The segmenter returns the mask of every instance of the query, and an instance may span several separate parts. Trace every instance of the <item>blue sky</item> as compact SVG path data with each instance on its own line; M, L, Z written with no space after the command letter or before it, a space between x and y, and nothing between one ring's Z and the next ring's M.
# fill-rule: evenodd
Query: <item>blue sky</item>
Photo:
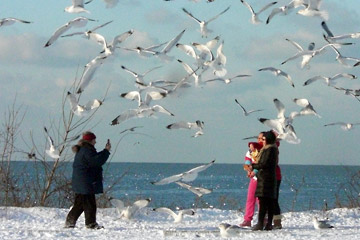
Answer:
M324 45L320 18L297 15L296 10L285 16L275 16L269 24L254 25L250 23L250 11L238 0L219 0L209 3L203 0L198 3L185 0L166 2L159 0L122 0L113 8L106 8L103 0L95 0L86 7L92 14L72 14L64 12L64 8L70 5L70 0L48 0L34 5L32 1L2 0L0 4L1 18L14 17L34 22L30 24L16 24L0 28L0 84L0 112L4 113L16 96L16 103L24 106L27 112L21 133L27 137L31 131L39 144L45 147L46 143L42 127L54 122L58 123L61 116L62 96L70 89L75 78L80 76L81 68L98 54L100 49L97 44L78 36L58 40L49 48L42 48L57 28L78 16L84 16L98 20L98 23L90 23L83 29L89 29L98 24L113 20L114 22L97 31L108 39L131 29L136 32L121 45L126 47L145 46L168 41L186 28L180 43L198 42L203 43L219 35L224 42L223 52L227 57L226 69L229 77L238 74L249 74L253 77L233 81L229 86L217 81L202 86L186 88L176 95L156 101L174 113L174 117L162 115L157 118L133 119L116 126L109 126L112 119L127 109L135 107L135 103L119 97L120 93L135 90L133 78L119 67L123 65L141 73L155 66L163 66L144 78L149 81L161 78L179 81L186 73L177 61L166 63L156 58L142 58L135 54L120 50L115 57L98 69L92 82L82 95L83 101L102 97L110 85L106 101L96 114L93 124L89 126L98 136L97 148L101 149L108 137L114 144L121 139L120 131L130 127L143 125L138 134L129 134L122 139L111 161L138 162L208 162L214 159L220 163L242 163L247 144L242 138L255 135L260 131L268 130L257 118L276 118L277 113L272 100L277 97L286 107L286 114L300 109L292 102L292 98L307 98L322 117L308 116L294 120L294 126L301 143L296 145L282 142L280 149L280 161L284 164L326 164L359 165L359 149L357 145L360 128L345 132L337 126L323 127L327 123L340 121L349 122L359 122L360 102L320 82L316 82L308 86L301 86L308 78L318 75L331 76L342 71L359 76L359 68L346 68L335 61L335 53L330 48L323 54L313 59L309 69L301 69L299 59L280 65L282 61L295 54L297 50L284 39L288 38L305 47L311 42L315 42L317 48ZM329 13L328 26L335 35L360 31L359 2L355 0L323 0L321 8ZM165 128L168 124L181 120L192 121L199 120L205 121L204 136L192 138L192 132L185 130L169 130ZM201 38L198 24L187 16L180 8L185 8L200 19L209 19L229 6L230 10L208 25L212 32L207 39ZM258 69L269 66L280 68L290 74L295 84L294 89L283 79L274 76L268 72L258 72ZM340 51L343 55L360 58L359 39L351 39L354 45L342 47ZM234 101L235 97L248 109L262 108L266 110L244 118L238 105ZM338 79L337 86L360 89L360 80ZM193 60L175 47L169 54L190 64ZM270 1L247 0L256 11ZM259 16L265 22L272 9L268 9ZM273 7L279 7L289 2L281 0ZM69 110L67 101L64 109Z

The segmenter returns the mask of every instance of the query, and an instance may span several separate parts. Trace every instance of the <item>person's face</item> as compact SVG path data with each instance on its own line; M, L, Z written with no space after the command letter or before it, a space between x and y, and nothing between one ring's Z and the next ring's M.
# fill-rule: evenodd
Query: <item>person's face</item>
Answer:
M91 142L92 145L95 145L96 143L96 139L93 139Z
M263 134L261 133L259 134L257 139L258 143L263 143Z

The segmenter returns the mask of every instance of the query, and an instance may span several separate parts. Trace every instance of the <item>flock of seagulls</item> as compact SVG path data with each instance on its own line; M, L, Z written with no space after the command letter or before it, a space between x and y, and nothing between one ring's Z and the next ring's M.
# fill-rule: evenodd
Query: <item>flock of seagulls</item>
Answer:
M99 46L99 54L86 64L81 77L79 86L74 93L68 91L67 96L72 113L79 117L84 117L103 105L103 101L96 99L88 101L85 105L79 104L80 96L92 82L95 74L102 65L107 64L109 58L114 57L116 51L129 51L150 59L157 58L165 65L175 59L170 53L178 49L181 53L191 57L195 62L187 63L182 59L177 59L178 63L182 65L186 73L181 80L167 81L159 78L150 82L146 80L146 75L164 66L157 66L142 73L133 70L125 64L121 65L121 69L133 76L136 90L120 94L121 98L137 102L137 107L123 111L110 122L111 126L118 125L128 120L137 118L152 117L159 114L174 116L173 112L158 104L153 105L151 102L166 98L185 86L192 86L191 78L196 86L218 81L228 84L239 78L253 77L249 74L236 74L228 78L227 58L224 52L225 40L218 35L211 40L207 40L214 32L208 28L209 23L216 24L215 20L230 11L230 5L215 16L201 20L185 8L181 8L182 12L200 26L200 35L205 43L193 42L188 44L182 43L183 37L187 32L186 28L162 43L151 46L138 46L131 49L124 44L131 38L135 31L131 29L117 35L110 41L98 33L99 29L106 27L114 21L106 22L88 30L68 33L72 28L85 28L89 22L99 22L87 17L77 17L65 23L56 29L45 44L45 48L53 47L65 37L83 36L84 40L95 41ZM322 0L293 0L284 6L278 7L276 1L268 3L256 12L246 0L240 0L241 4L249 10L251 15L250 24L262 24L261 16L271 9L265 24L269 25L278 14L284 17L291 14L296 8L296 13L303 16L321 19L319 26L325 31L324 38L325 43L320 48L315 48L315 42L310 42L307 48L303 47L294 40L284 39L297 49L296 53L279 64L283 66L301 58L300 67L306 70L310 68L310 61L316 57L325 53L325 49L331 49L335 54L334 59L345 68L360 66L360 59L342 55L339 49L353 45L352 43L342 43L338 41L360 38L360 33L333 34L325 22L329 19L329 13L321 7ZM297 145L301 142L297 135L294 125L294 120L306 116L321 117L307 98L294 98L293 102L300 107L298 111L293 111L289 115L285 115L285 105L276 97L273 101L277 111L276 118L271 118L258 117L259 122L278 133L278 138ZM187 183L195 180L200 172L205 170L214 164L215 160L209 163L151 183L155 185L161 185L174 183L192 192L198 197L212 193L211 189L193 186ZM344 91L345 95L350 95L359 100L360 90L343 88L336 85L336 79L357 79L357 76L350 73L341 72L329 77L318 75L308 79L304 82L303 86L307 86L316 81L324 81L326 85L338 90ZM111 204L118 210L121 217L130 219L141 209L145 207L150 203L151 199L139 200L128 206L118 199L110 199ZM200 120L193 122L184 120L172 123L164 127L170 130L179 129L187 129L196 132L191 136L195 138L204 135L204 121ZM85 7L93 1L71 0L72 4L64 9L67 14L91 14ZM278 77L282 77L295 89L295 85L290 74L277 67L267 66L257 70L261 72L269 72ZM168 214L173 217L174 222L180 222L184 215L195 215L194 210L182 210L177 213L165 208L158 208L153 211ZM48 131L44 128L49 144L46 154L55 159L60 158L60 153ZM16 23L29 24L33 22L14 18L2 18L0 22L0 27L8 26ZM350 130L360 123L339 122L327 123L323 126L339 126L344 130ZM245 118L264 109L248 110L235 98L236 104L240 107ZM226 235L231 235L238 228L223 223L219 228ZM332 227L321 221L314 220L314 228ZM119 0L104 0L107 7L115 7ZM205 73L212 76L206 78Z
M189 170L185 172L174 175L167 177L155 182L151 182L151 184L156 185L163 185L173 183L175 183L181 187L188 190L193 193L199 198L206 194L210 194L213 190L200 187L193 186L183 182L191 182L195 180L200 172L204 171L210 167L215 163L215 159L209 163L198 166ZM127 220L131 219L151 202L151 198L138 200L131 204L125 206L124 202L119 199L111 198L109 200L112 206L116 208L120 216L119 217ZM195 211L191 209L183 209L176 212L166 207L162 207L158 208L153 209L154 212L165 213L173 218L174 223L178 223L182 221L184 215L195 215ZM130 128L129 131L134 131L134 128Z

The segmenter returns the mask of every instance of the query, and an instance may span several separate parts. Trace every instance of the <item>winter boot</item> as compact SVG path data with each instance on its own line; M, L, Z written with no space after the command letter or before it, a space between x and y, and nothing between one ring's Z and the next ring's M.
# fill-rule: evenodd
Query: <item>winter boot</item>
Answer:
M239 226L242 227L251 227L251 221L244 220Z
M255 231L264 230L264 227L263 222L260 222L258 223L250 230Z
M280 215L275 215L273 219L274 224L273 227L275 229L282 229L282 225L281 222L282 216Z

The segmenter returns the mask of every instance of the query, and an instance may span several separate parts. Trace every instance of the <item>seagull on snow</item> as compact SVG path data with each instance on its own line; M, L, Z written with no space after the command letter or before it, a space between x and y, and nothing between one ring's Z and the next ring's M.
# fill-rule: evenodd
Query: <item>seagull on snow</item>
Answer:
M124 203L121 200L112 198L111 197L110 202L115 208L116 208L120 215L120 218L124 217L124 218L128 220L132 218L139 210L145 207L149 204L151 200L150 198L148 199L138 200L134 202L134 203L130 205L125 207Z
M152 210L157 212L164 213L165 213L169 215L174 219L174 223L178 223L182 221L184 215L195 215L195 212L193 210L189 209L181 210L176 213L172 210L168 208L164 207L160 207L162 208L156 208Z
M315 217L313 217L313 224L314 228L318 230L321 229L325 229L334 228L333 226L329 224L327 220L319 220Z

